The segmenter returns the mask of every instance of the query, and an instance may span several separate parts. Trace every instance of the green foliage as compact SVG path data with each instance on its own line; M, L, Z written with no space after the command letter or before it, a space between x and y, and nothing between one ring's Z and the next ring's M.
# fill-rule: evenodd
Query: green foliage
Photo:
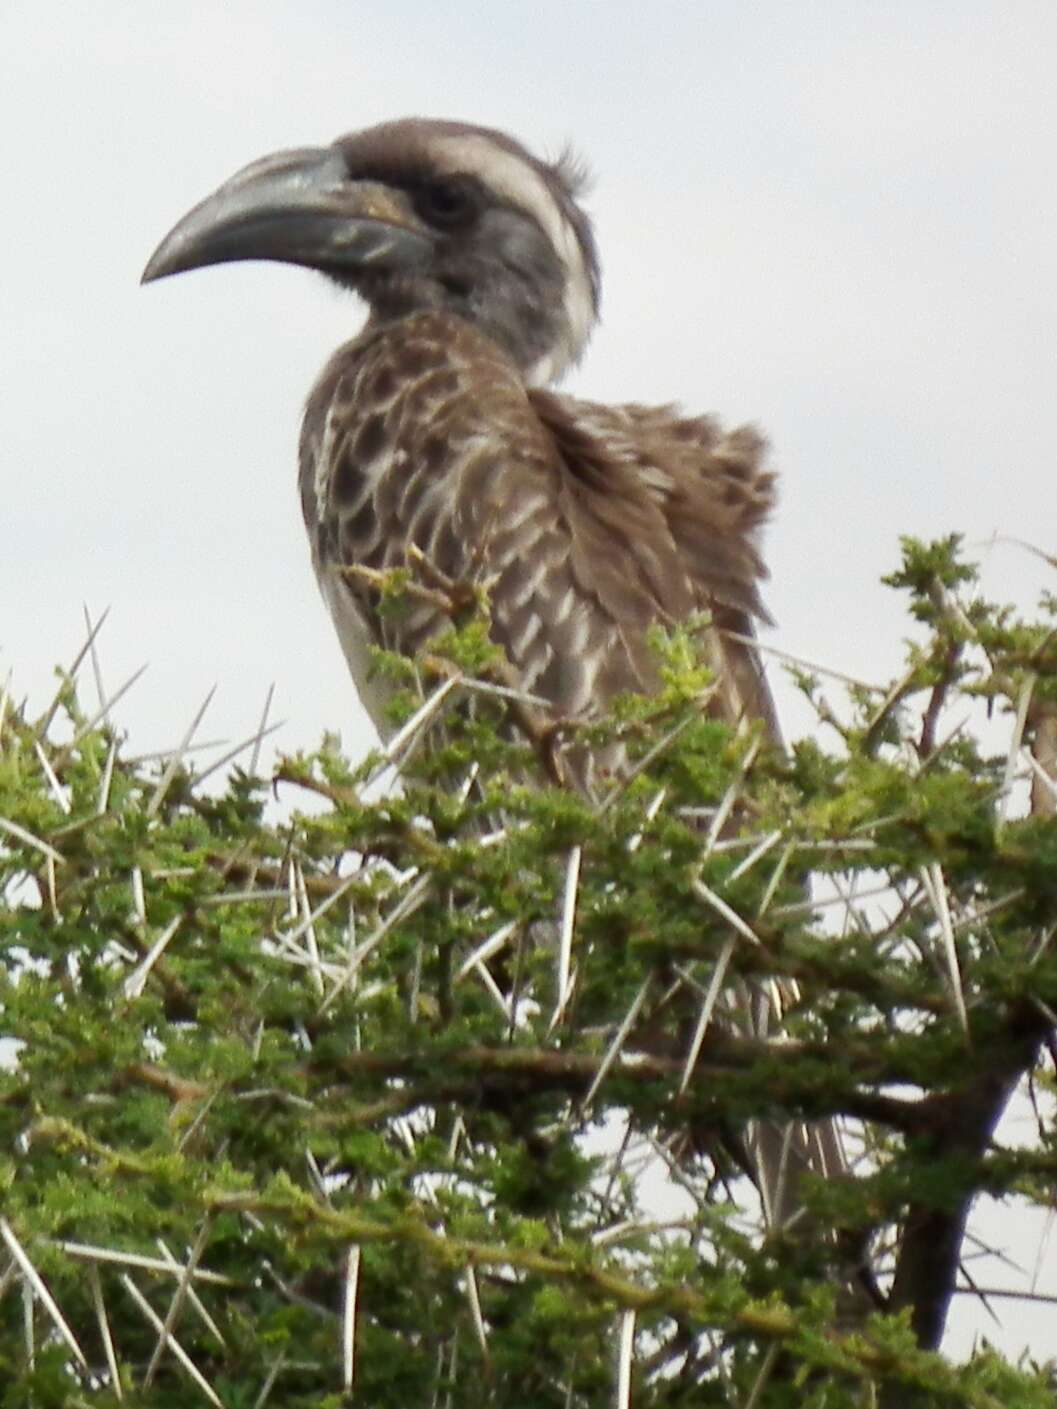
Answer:
M71 689L60 692L74 742L8 708L0 732L0 1030L20 1045L0 1077L0 1183L6 1243L0 1261L0 1405L116 1405L99 1310L103 1307L127 1405L183 1406L208 1399L144 1316L135 1291L171 1322L178 1343L224 1406L346 1404L343 1311L354 1292L355 1398L370 1405L612 1405L620 1318L635 1312L635 1405L760 1405L1052 1406L1053 1371L1015 1368L990 1351L954 1368L932 1350L958 1271L938 1288L915 1229L956 1225L980 1191L1052 1201L1057 1149L1051 1125L1031 1150L999 1146L993 1125L1026 1072L1052 1094L1052 1078L1036 1067L1057 1002L1056 829L1045 783L1020 821L1005 800L1010 727L1027 747L1045 737L1057 666L1053 626L957 596L974 582L953 541L908 548L896 584L929 634L910 648L907 673L884 692L859 691L838 720L836 750L805 739L784 756L701 710L708 683L690 629L663 643L663 690L565 734L569 747L621 748L629 764L587 796L553 785L555 739L509 711L504 695L455 688L398 750L399 785L377 796L385 755L350 764L332 745L283 761L273 780L232 773L220 797L128 761L107 730L86 728ZM837 1117L852 1121L861 1157L845 1178L803 1181L809 1218L768 1231L742 1165L751 1122ZM703 994L733 935L724 989L780 984L786 1008L766 1037L747 1030L727 997L687 1065ZM452 671L497 683L502 671L481 616L470 612L418 667L427 697ZM943 727L981 698L1008 710L1005 742L990 754L978 734ZM48 1308L19 1297L16 1246L47 1285L80 1351L62 1340ZM395 713L406 721L422 701L406 662L385 662L403 688ZM208 1320L164 1263L169 1254L208 1272L192 1285ZM881 1308L848 1290L867 1251ZM574 914L571 972L564 992L560 915ZM399 610L405 577L389 584L388 610ZM730 821L713 837L708 822L723 806ZM266 805L275 786L286 804L277 818Z

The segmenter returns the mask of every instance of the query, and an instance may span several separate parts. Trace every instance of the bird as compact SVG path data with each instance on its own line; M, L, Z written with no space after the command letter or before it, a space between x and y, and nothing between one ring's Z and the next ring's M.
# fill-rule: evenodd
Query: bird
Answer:
M584 170L568 152L548 163L502 132L451 121L404 119L370 127L327 146L282 152L250 164L182 219L160 244L143 272L145 283L192 268L234 260L265 259L304 264L364 298L371 313L362 332L333 355L309 396L300 441L300 496L314 567L359 695L378 729L388 730L386 682L371 671L372 644L414 655L439 630L442 612L424 601L397 620L378 615L378 588L350 566L382 572L404 566L413 547L447 580L488 582L493 636L510 660L518 683L558 719L582 718L624 691L650 692L656 685L656 660L646 641L651 624L676 625L699 611L712 614L708 650L720 685L713 711L730 719L761 718L777 734L775 710L752 639L755 621L770 621L759 592L765 570L757 539L776 497L763 439L751 426L725 431L712 416L686 416L674 407L609 406L564 395L553 386L582 356L600 313L600 267L592 226L580 202Z
M333 353L307 399L299 451L300 499L314 567L358 692L379 730L388 729L386 683L371 672L372 645L414 656L448 621L431 593L399 615L379 613L378 574L405 566L413 553L446 581L487 583L493 640L504 650L517 685L554 721L590 718L623 692L651 693L659 683L649 629L708 616L704 645L717 682L707 709L733 723L755 719L777 741L779 723L755 642L756 625L771 621L760 594L766 571L759 540L777 493L764 439L752 426L725 429L712 415L688 415L675 405L604 404L563 393L556 386L583 355L600 314L600 263L593 228L584 206L585 168L568 150L548 161L502 131L458 121L408 117L353 132L328 145L277 152L247 165L177 222L148 260L143 282L234 260L267 260L302 265L361 297L369 312L360 333ZM832 1167L840 1156L816 1131L804 1147L803 1164ZM771 1204L790 1145L787 1135L771 1145Z

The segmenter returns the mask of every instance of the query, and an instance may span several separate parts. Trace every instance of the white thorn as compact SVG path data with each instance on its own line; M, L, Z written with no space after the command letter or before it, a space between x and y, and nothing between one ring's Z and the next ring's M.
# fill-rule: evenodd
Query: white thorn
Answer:
M309 1181L312 1185L319 1200L329 1206L330 1202L326 1187L324 1177L317 1160L311 1149L306 1146L305 1153L305 1161L309 1177Z
M166 1262L185 1284L185 1292L187 1299L204 1325L216 1339L221 1346L227 1346L223 1335L193 1287L192 1280L197 1273L198 1260L193 1253L187 1264L181 1264L160 1236L154 1240Z
M521 923L518 919L505 924L495 931L472 951L456 972L454 982L459 982L475 967L482 964L504 946Z
M97 711L82 728L77 731L73 738L65 747L62 752L61 757L66 758L75 746L91 732L107 713L141 677L148 667L145 662L109 699L104 707ZM102 618L96 629L102 624Z
M168 1348L190 1377L199 1387L209 1400L218 1409L224 1409L223 1404L212 1387L195 1365L178 1340L173 1335L168 1335L166 1344ZM126 1273L121 1273L120 1278L122 1284L136 1303L141 1312L159 1335L164 1333L163 1322L132 1280Z
M795 843L789 842L784 849L769 879L759 903L757 911L757 919L762 919L769 909L795 849Z
M1026 763L1034 774L1053 797L1057 799L1057 778L1051 777L1029 750L1023 748L1022 752Z
M300 912L304 920L304 929L305 947L310 957L309 973L318 996L322 997L324 993L324 981L322 976L320 955L302 867L295 859L293 863Z
M473 1324L477 1338L486 1361L489 1359L489 1349L487 1333L480 1302L479 1291L475 1270L471 1264L465 1268L466 1288Z
M105 707L106 694L103 684L101 666L95 640L95 632L87 604L81 604L86 625L89 631L89 645L98 702L101 707ZM104 721L109 724L109 718Z
M292 930L275 933L276 942L286 945L295 945L312 925L336 904L361 877L357 872L350 876L315 909L301 919L300 923ZM303 886L303 875L295 862L291 862L290 873L290 917L295 918L299 912L298 875Z
M386 744L382 752L387 763L393 763L405 747L440 708L448 696L462 681L462 676L456 673L443 681Z
M345 971L341 973L331 990L319 1007L319 1015L325 1013L348 983L354 978L364 961L394 926L410 915L420 905L431 882L430 873L420 875L415 884L368 938L354 952ZM352 877L350 883L359 877Z
M777 843L781 835L780 831L776 829L765 836L749 853L730 874L728 878L728 884L738 879L747 872Z
M83 660L91 648L96 636L109 615L109 608L107 608L79 650L68 671L64 672L64 678L49 707L36 729L37 736L41 738L45 736L57 709L64 690L72 683Z
M774 917L792 918L807 915L836 906L844 906L848 904L848 897L842 893L832 896L796 902L776 907L771 911ZM859 889L855 893L858 901L891 894L892 886L889 881L876 886Z
M618 1359L618 1372L615 1403L616 1409L630 1409L631 1397L631 1384L636 1315L635 1310L625 1310L621 1317Z
M172 939L181 922L182 916L176 916L157 939L139 965L125 978L123 992L126 999L134 999L141 995L147 979L153 967Z
M475 761L471 765L466 777L455 793L455 796L460 804L464 803L468 797L479 772L480 765Z
M22 1294L23 1329L26 1360L30 1372L35 1368L35 1334L33 1289L31 1283L23 1277L21 1286Z
M71 808L70 802L65 790L60 783L39 741L35 739L34 748L52 796L64 814L69 815Z
M1000 829L1004 825L1016 767L1016 761L1020 750L1030 702L1037 680L1036 672L1029 671L1025 677L1018 695L1016 713L998 801L998 813L997 824Z
M683 1096L691 1080L705 1035L721 991L735 943L734 937L730 935L724 943L712 974L702 1005L682 1074L678 1094Z
M750 745L739 765L737 776L731 783L714 815L703 844L703 856L708 856L714 847L740 793L743 782L760 750L762 742L758 736Z
M723 918L740 934L758 947L761 941L744 919L726 902L698 878L692 881L692 889L695 895L714 910Z
M258 768L261 742L271 730L267 730L267 721L274 695L275 688L274 681L269 687L260 720L248 771L251 777L256 777Z
M258 755L260 745L263 740L283 727L285 721L281 720L266 728L262 727L252 735L241 741L212 763L204 770L193 778L190 784L191 790L195 789L207 778L230 762L251 745L254 747L254 761ZM248 771L252 777L256 775L255 762L252 762ZM198 748L215 746L211 744L197 746Z
M615 801L626 792L632 781L651 766L689 726L699 718L700 714L696 711L686 715L658 741L624 774L616 785L598 806L599 815L610 808ZM697 702L700 707L700 713L704 713L704 707L716 692L718 687L711 687L700 696Z
M180 743L171 753L169 761L145 810L146 818L153 818L157 813L187 749L216 692L217 686L213 685L192 720Z
M667 795L667 788L660 788L644 811L644 825L651 823L655 818ZM641 829L631 837L627 844L628 853L634 853L640 847L644 833Z
M112 1387L117 1400L123 1400L123 1393L110 1326L106 1311L97 1264L93 1263L89 1267L89 1280L92 1298L108 1368Z
M61 1336L68 1346L81 1366L87 1368L88 1363L84 1354L48 1289L5 1218L0 1217L0 1234L23 1274L25 1283L38 1298Z
M357 1244L348 1249L345 1260L345 1270L342 1301L342 1352L343 1386L346 1391L352 1390L354 1376L355 1331L361 1251Z
M101 780L97 804L97 816L103 816L108 809L110 792L117 752L117 741L112 739L108 752Z
M142 869L138 866L133 866L131 874L131 885L134 915L141 925L145 925L147 919L143 884Z
M0 816L0 830L5 831L10 835L42 852L46 856L51 857L56 863L63 864L64 859L59 852L15 822Z
M140 1254L69 1241L56 1240L53 1244L75 1258L91 1262L95 1261L140 1268L148 1271L172 1274L174 1270L168 1262ZM218 1286L235 1287L239 1285L237 1281L225 1275L194 1267L193 1272L194 1280Z
M582 852L579 845L570 848L567 859L562 911L557 958L557 998L550 1025L552 1030L561 1019L571 991L570 979L572 947Z
M968 1019L957 951L950 914L948 893L942 870L938 863L934 862L920 870L921 877L938 920L955 1006L962 1029L968 1037Z
M285 1364L285 1352L280 1352L270 1369L266 1377L259 1394L254 1403L253 1409L263 1409L269 1397L280 1372Z
M605 1053L582 1103L582 1108L588 1108L618 1055L642 1007L651 983L651 976L647 975L636 994L608 1048Z
M819 674L858 689L881 695L885 695L885 687L867 682L792 654L752 637L728 630L722 630L721 635L726 639L733 640L751 647L756 651L772 656L811 674Z
M513 1015L511 1005L504 996L486 966L482 962L474 965L474 971L506 1021L510 1021Z

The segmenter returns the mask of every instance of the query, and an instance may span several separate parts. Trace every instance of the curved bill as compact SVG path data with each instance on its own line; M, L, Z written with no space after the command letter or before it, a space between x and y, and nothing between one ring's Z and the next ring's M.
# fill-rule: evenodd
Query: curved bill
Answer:
M402 193L379 182L351 180L340 153L335 148L306 148L272 154L245 167L184 216L157 246L142 275L143 283L202 266L242 260L267 260L293 263L337 274L354 271L415 269L427 261L434 248L428 231L415 217Z

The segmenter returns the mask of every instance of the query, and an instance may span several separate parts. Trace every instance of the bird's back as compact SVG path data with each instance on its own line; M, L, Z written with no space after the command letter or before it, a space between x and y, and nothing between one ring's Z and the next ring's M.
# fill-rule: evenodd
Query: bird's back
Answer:
M751 636L753 617L766 617L757 589L764 572L754 538L773 501L773 475L763 466L763 442L747 427L725 435L711 418L686 418L670 407L606 406L526 386L517 368L492 340L450 312L429 311L370 328L333 357L309 399L302 434L299 481L313 559L361 697L381 727L384 696L371 680L367 647L376 643L410 655L446 623L437 603L419 600L400 616L378 616L377 589L349 568L383 570L405 566L412 547L445 579L488 584L494 637L507 653L521 688L540 698L554 717L583 717L626 690L649 691L657 682L647 634L653 624L675 624L699 610L711 611L715 625L710 644L721 681L717 709L730 718L760 714L773 725L773 711L754 651L722 634L724 630Z

